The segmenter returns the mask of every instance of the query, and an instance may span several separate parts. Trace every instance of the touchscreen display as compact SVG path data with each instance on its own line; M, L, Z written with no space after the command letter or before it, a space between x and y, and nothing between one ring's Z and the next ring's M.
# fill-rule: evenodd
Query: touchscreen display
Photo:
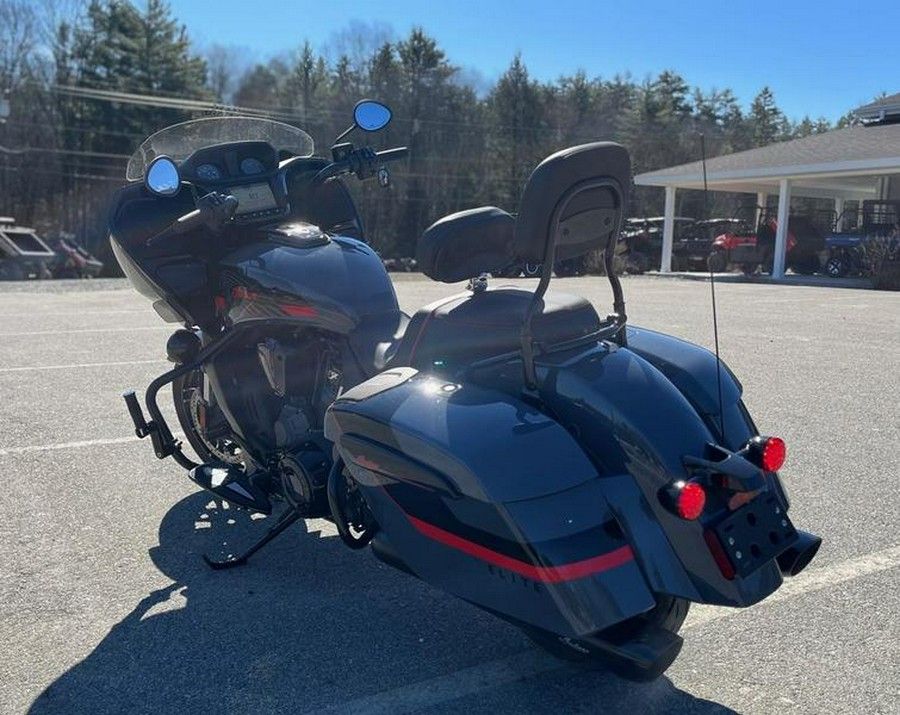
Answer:
M249 185L230 187L229 192L238 199L239 204L236 213L240 215L245 213L270 209L276 207L276 201L270 186L266 183L258 183Z

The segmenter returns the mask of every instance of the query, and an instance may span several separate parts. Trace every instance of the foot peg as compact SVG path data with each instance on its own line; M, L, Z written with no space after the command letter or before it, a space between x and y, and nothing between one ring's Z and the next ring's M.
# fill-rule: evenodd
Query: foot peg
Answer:
M254 482L251 475L247 474L237 466L223 462L198 465L189 471L190 478L200 486L232 504L254 510L269 515L273 509L271 503L266 495Z

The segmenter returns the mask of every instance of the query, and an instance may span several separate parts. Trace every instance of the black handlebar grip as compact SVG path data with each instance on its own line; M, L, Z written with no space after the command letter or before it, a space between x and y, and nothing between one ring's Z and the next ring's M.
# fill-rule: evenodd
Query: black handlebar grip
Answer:
M122 393L124 399L131 418L133 422L137 436L141 438L145 437L149 430L149 427L144 417L141 407L133 390L128 390Z
M399 147L397 148L376 152L377 159L381 162L401 160L407 157L409 153L408 147Z

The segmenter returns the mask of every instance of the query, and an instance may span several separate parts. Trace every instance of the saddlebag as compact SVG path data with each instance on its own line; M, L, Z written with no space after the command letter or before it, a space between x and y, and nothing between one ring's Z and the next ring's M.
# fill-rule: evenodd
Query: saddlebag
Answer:
M571 638L592 633L651 608L655 603L631 547L604 495L598 471L569 433L552 418L509 394L470 384L460 384L404 367L386 371L348 391L327 410L326 435L335 445L381 527L380 539L388 542L392 560L426 581L512 621L531 624Z

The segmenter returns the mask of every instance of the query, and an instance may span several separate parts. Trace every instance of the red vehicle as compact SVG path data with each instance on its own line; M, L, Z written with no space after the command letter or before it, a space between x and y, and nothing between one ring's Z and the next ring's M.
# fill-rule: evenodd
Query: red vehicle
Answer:
M771 273L773 267L777 222L773 217L764 220L755 232L745 231L728 232L721 234L714 239L707 262L710 271L717 272L738 268L748 276L760 269ZM813 274L821 268L820 252L825 248L824 236L810 221L801 217L791 217L789 226L785 267L802 274Z

